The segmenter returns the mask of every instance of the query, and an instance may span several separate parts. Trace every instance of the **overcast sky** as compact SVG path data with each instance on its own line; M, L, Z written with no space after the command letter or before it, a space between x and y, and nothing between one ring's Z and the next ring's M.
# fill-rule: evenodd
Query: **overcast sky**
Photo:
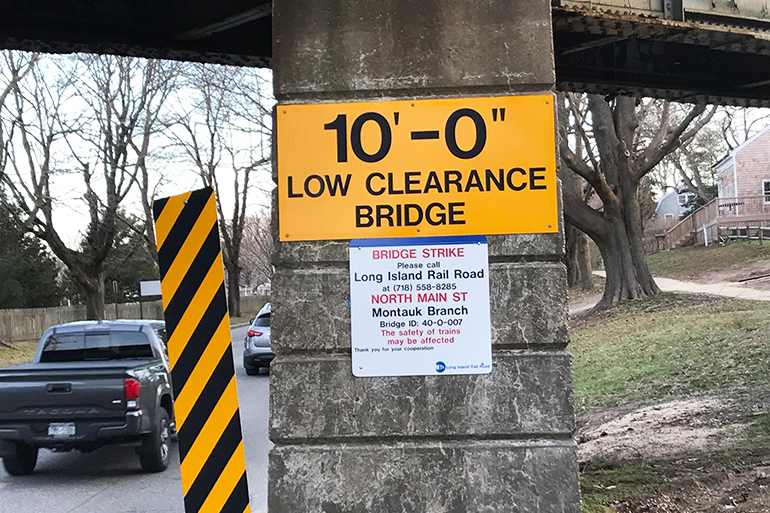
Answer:
M57 171L52 181L52 191L56 197L54 226L69 246L74 249L81 240L88 223L87 207L83 197L85 189L82 177L74 160L66 156L66 146L62 144L58 146L63 156L55 158ZM154 135L151 144L153 148L148 159L148 167L153 174L158 185L156 198L179 194L202 187L202 182L193 163L186 160L181 150L174 147L172 139L161 135ZM252 185L247 205L247 215L269 215L270 201L270 190L274 187L269 164L252 174ZM233 130L227 134L234 146L240 148L239 158L250 158L261 155L270 156L270 138L240 132ZM218 178L225 217L232 215L233 199L232 185L233 176L228 159L224 159L218 170ZM169 100L170 105L163 106L176 111L188 111L192 108L193 94L183 89ZM135 186L121 206L124 210L141 218L143 214L139 189ZM272 92L272 72L268 69L258 71L265 83L263 94L270 110L274 102ZM63 109L69 116L88 109L82 99L72 95L65 103ZM82 155L94 154L86 142L70 136L70 141ZM41 65L45 70L45 75L55 80L57 69L44 57ZM101 165L96 157L87 159L95 166ZM77 57L55 56L51 59L68 59ZM95 189L103 190L99 183L96 177ZM267 125L273 126L268 120Z

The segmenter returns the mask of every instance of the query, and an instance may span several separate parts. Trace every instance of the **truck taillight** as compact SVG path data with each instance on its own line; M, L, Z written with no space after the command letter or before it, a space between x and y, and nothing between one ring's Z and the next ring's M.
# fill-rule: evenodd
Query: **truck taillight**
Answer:
M140 383L136 379L130 378L125 379L125 396L126 406L127 410L139 410L138 401L140 394Z

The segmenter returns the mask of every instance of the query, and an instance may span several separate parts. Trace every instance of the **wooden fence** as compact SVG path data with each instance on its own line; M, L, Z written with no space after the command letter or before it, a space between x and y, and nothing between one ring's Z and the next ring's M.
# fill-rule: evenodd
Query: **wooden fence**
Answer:
M74 305L45 308L0 310L0 342L32 341L37 340L47 328L53 325L82 320L86 319L86 310L84 305ZM163 319L163 309L161 300L143 302L140 308L140 303L126 303L117 305L117 318L126 319L138 319L142 316L146 319ZM268 301L269 296L245 296L241 298L241 309L243 317L251 317ZM105 304L105 319L116 319L115 304Z

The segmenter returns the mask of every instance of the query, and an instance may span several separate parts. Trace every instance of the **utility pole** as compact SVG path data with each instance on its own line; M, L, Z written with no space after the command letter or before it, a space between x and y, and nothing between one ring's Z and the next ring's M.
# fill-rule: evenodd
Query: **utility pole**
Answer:
M115 319L118 319L118 284L116 280L112 281L114 297L115 315Z

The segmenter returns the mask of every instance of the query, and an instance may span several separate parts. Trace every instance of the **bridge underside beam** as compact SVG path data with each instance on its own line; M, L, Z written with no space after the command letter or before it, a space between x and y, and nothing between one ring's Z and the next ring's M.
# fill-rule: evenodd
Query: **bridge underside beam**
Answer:
M721 25L674 21L628 15L579 11L555 8L553 12L555 59L558 89L563 91L588 92L609 95L634 95L663 98L683 102L699 102L747 106L770 106L770 33L763 37L759 31Z
M552 10L557 90L588 92L610 95L630 94L690 102L698 101L747 106L770 106L770 22L746 18L689 14L687 22L648 16L602 12L598 10L555 6ZM56 53L93 52L250 66L272 66L272 2L268 0L229 0L221 2L170 0L151 2L147 0L0 0L0 47Z
M23 0L0 0L0 48L56 53L90 52L260 67L270 66L272 39L271 0L227 0L219 2L200 0Z

